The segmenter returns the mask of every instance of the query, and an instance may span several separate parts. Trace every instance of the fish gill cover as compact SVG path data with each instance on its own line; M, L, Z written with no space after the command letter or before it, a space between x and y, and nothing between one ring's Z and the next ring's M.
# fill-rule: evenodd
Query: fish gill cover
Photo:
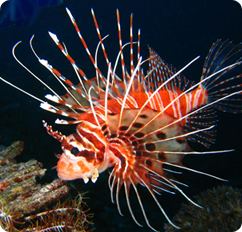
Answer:
M120 8L122 22L123 44L129 39L129 12L134 12L134 37L136 36L138 25L142 29L141 44L142 56L147 57L145 44L149 44L156 52L178 68L182 68L187 61L201 54L204 60L210 45L219 38L225 39L229 38L238 44L241 38L241 32L238 25L241 20L241 12L236 4L220 1L211 3L207 1L198 1L194 3L190 1L162 1L149 4L144 1L127 4L118 2L106 5L105 8L98 2L80 4L80 1L70 1L67 5L81 28L81 32L87 41L89 49L93 55L99 40L91 21L90 8L94 7L102 35L111 34L103 42L107 48L110 61L114 64L117 52L108 51L119 51L117 36L115 17L115 9ZM9 28L3 32L2 49L4 55L1 76L19 86L40 97L47 92L45 88L26 78L27 74L18 67L14 65L10 58L11 46L21 39L23 43L15 49L17 57L35 72L56 89L58 88L50 75L39 68L32 58L33 56L28 50L27 42L32 33L36 34L33 41L34 47L40 57L46 59L65 74L71 72L65 60L57 57L57 51L51 44L46 32L51 31L55 42L55 33L60 41L65 41L65 45L60 42L59 46L64 52L68 50L77 61L77 65L84 69L88 77L92 77L96 75L91 68L92 63L88 59L76 38L70 23L65 17L64 9L47 9L32 26L25 28ZM38 150L39 154L38 159L43 160L49 166L54 166L56 161L52 154L61 152L58 144L45 137L44 132L41 128L41 119L51 122L56 118L45 114L40 111L33 110L35 103L18 94L14 91L4 86L2 91L1 128L3 132L2 139L7 142L10 136L24 137L30 142L29 151ZM240 116L231 116L227 114L219 115L220 123L217 129L217 142L209 149L215 151L236 148L232 153L195 156L187 156L185 160L186 166L205 171L226 179L231 179L230 185L239 185L241 177L239 165L241 161L239 154L241 150L237 134L240 130ZM147 231L147 228L134 227L128 217L122 218L115 215L114 206L110 206L106 180L103 173L94 186L83 186L82 181L77 181L81 189L85 188L90 190L91 203L95 212L97 231L136 231ZM218 182L199 176L185 173L185 178L178 179L183 182L188 181L191 187L185 190L188 196ZM139 189L148 216L156 220L152 220L152 227L161 228L162 218L156 206L152 204L147 192ZM178 208L181 198L166 196L172 191L172 187L159 197L160 203L164 208L169 216ZM203 61L197 61L182 74L198 84ZM169 96L174 100L179 92L173 88L178 86L184 91L188 90L184 85L184 78L182 77L182 83L178 81L161 92L162 99L167 99L166 94L171 88L174 94ZM131 201L133 214L142 221L142 213L138 202L135 197L135 189L132 189ZM163 81L152 76L146 85L147 97L150 91L156 91ZM134 67L128 67L124 76L127 80L127 88L130 78L135 78L140 66L134 61ZM221 53L222 44L229 48L231 43L218 41L213 46L212 55ZM98 66L107 78L108 69L104 59L99 53L98 60ZM150 50L152 57L150 66L152 71L152 65L165 67L158 56ZM120 205L127 215L129 210L125 205L125 192L120 194ZM178 141L183 137L175 134L179 147L190 145L193 141ZM152 165L152 160L146 159L145 167L157 172L157 167ZM116 77L112 77L121 91L121 100L125 89ZM64 134L73 134L75 126L68 131L63 126L57 128ZM141 104L143 96L137 98L133 92L128 99L132 104L132 97ZM147 143L146 139L145 149L151 152L155 143ZM174 112L178 114L184 112L176 110L161 120L169 120L170 115L175 118ZM195 130L212 129L213 123L201 128L196 125ZM171 77L174 70L170 65L165 78ZM217 56L211 71L215 70L221 56ZM90 96L84 94L87 101L82 104L91 106ZM168 155L162 157L175 164L181 159L172 160ZM66 150L77 154L83 149L75 150L69 146ZM186 123L190 129L194 127L191 117ZM156 105L157 100L149 103L149 108L160 107ZM150 119L151 111L142 120L143 124ZM109 115L109 119L112 123L117 122L117 117ZM98 101L95 95L91 95L95 107ZM94 90L99 91L95 83L87 83L87 87L94 84ZM210 102L219 100L213 91L215 98L210 97ZM78 131L84 133L83 128L88 130L86 123L84 127L80 127ZM124 116L127 124L129 116L125 110ZM52 129L45 123L49 133L53 135ZM164 134L159 134L160 140L169 135ZM115 94L115 89L109 87L110 93ZM27 105L23 103L19 106L20 101L30 101ZM67 75L68 79L74 80L71 73ZM121 125L120 130L126 131L125 125ZM231 110L231 101L229 106L222 109ZM200 125L205 126L204 121L197 121ZM62 145L69 145L71 137L68 137L67 143ZM199 151L207 151L203 148L198 147ZM140 129L140 124L136 124L136 129ZM55 138L62 137L57 132ZM122 78L122 66L119 74ZM179 135L191 133L191 130ZM224 93L234 89L228 88ZM137 48L135 41L132 47ZM197 104L203 101L198 98ZM229 13L230 17L223 17ZM51 71L57 74L56 69ZM141 80L145 78L140 74ZM114 185L120 183L113 181ZM105 85L100 88L105 90ZM213 116L213 111L208 113ZM100 77L100 81L106 81ZM165 107L167 103L162 101ZM214 132L208 136L213 136ZM100 45L100 54L102 49ZM159 167L161 171L163 167Z

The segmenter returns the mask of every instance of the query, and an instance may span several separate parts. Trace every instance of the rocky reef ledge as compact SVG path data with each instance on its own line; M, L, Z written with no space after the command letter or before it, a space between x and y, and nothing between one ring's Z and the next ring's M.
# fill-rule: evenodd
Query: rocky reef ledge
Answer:
M89 231L90 219L91 217L89 211L85 205L83 199L83 195L81 194L72 199L70 197L70 189L65 183L58 179L52 181L51 183L43 184L38 183L38 180L45 175L46 169L43 168L41 163L35 160L30 160L26 162L16 163L15 158L23 152L24 143L20 141L16 141L9 146L8 147L0 146L0 231L4 230L9 232L22 231L20 232L35 231L47 232L56 231L70 231L85 232Z

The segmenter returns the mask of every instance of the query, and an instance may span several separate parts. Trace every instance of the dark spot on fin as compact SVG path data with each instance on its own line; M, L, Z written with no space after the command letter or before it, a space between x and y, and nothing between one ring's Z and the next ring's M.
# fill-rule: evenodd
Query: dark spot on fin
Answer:
M136 157L137 156L141 156L142 155L142 151L138 150L135 152Z
M133 135L137 138L142 138L144 135L142 132L138 132Z
M156 132L156 137L159 139L166 139L167 135L166 137L166 134L161 131L160 130L157 134Z
M154 143L149 143L145 144L145 146L146 150L151 151L157 150L156 149L156 147Z
M103 131L105 131L107 129L107 125L105 124L104 124L101 129Z
M144 124L140 123L137 122L133 124L133 127L137 128L141 128L143 125Z
M145 161L145 164L148 166L152 166L152 161L148 159L148 160Z
M137 146L138 144L138 143L135 139L132 143L133 146Z
M124 131L128 129L128 126L123 126L125 125L121 126L120 126L119 130Z
M149 117L145 114L141 114L140 116L139 114L139 117L145 119Z

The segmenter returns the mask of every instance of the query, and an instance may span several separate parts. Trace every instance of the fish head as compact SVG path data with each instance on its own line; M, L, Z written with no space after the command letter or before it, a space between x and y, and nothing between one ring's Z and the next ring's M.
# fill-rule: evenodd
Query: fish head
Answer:
M56 166L58 177L63 180L69 180L82 179L86 184L90 179L94 183L96 182L100 172L105 170L108 166L108 162L105 158L105 145L101 143L97 137L96 132L100 131L100 129L96 130L92 127L91 133L92 137L87 135L88 127L83 123L77 126L76 133L71 134L67 136L62 134L58 131L54 131L51 126L44 122L43 122L48 134L50 135L61 143L62 153L58 155L59 159Z
M92 182L95 183L99 175L100 160L98 160L97 153L95 149L91 149L84 143L79 142L73 134L70 135L65 137L65 138L62 142L62 147L63 153L59 157L57 165L57 169L58 177L63 180L69 180L82 179L86 184L91 179Z

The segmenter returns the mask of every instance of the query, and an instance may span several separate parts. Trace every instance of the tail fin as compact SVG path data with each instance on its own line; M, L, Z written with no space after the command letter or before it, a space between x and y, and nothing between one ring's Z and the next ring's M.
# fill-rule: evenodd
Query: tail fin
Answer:
M210 76L212 77L203 82L203 88L207 89L208 95L208 99L210 103L214 102L213 106L220 111L235 113L242 112L242 52L242 43L235 45L230 41L228 40L223 41L220 39L213 43L205 60L201 78L203 80ZM217 73L220 69L221 72Z

